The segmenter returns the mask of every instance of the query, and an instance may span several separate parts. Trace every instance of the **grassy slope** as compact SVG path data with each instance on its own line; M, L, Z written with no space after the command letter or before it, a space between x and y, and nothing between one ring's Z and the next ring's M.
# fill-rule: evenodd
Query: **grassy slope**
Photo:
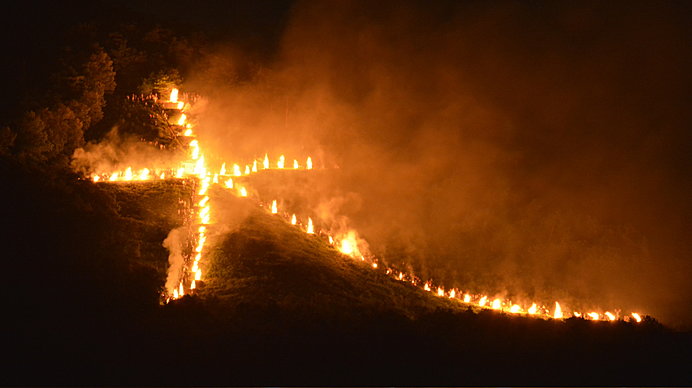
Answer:
M397 312L412 318L421 312L444 308L461 308L460 304L432 296L407 283L392 280L381 271L375 271L367 264L343 255L318 236L310 235L261 209L257 208L250 213L237 230L219 237L208 258L210 265L206 275L205 289L199 294L206 297L213 296L227 304L262 304L275 305L282 309L304 313L317 310L321 313L335 316L352 315L360 309ZM237 203L243 201L223 195L215 200L222 206L244 206Z
M159 279L164 283L168 266L168 250L163 247L162 243L172 229L182 226L191 209L193 194L191 182L176 180L137 182L99 183L99 188L113 196L118 206L117 211L121 221L130 232L129 245L132 255L128 258L131 265L148 267L156 271Z
M557 384L682 385L689 384L690 336L670 332L657 325L597 324L575 320L560 322L513 317L488 311L469 312L448 301L394 281L338 253L318 238L303 233L275 217L255 209L249 201L214 194L214 216L219 221L210 237L206 285L198 294L161 307L149 300L163 284L168 253L160 245L170 229L181 224L192 191L179 182L103 185L66 181L71 177L57 177L52 181L2 170L5 183L12 184L2 200L4 220L14 228L1 236L10 262L11 289L18 291L8 299L10 315L6 351L14 357L2 381L9 385L124 385L462 385Z
M164 311L165 320L178 322L169 328L193 358L168 359L166 365L180 363L178 381L183 383L272 385L277 384L389 384L412 385L435 384L608 384L679 383L684 381L684 360L689 360L689 337L668 332L654 322L637 326L625 323L594 323L573 319L566 322L519 317L488 311L468 311L465 305L424 292L407 284L395 281L359 262L341 255L318 237L308 235L277 217L250 206L249 201L215 193L214 204L223 218L224 208L245 208L236 227L212 237L205 283L197 295L171 304Z

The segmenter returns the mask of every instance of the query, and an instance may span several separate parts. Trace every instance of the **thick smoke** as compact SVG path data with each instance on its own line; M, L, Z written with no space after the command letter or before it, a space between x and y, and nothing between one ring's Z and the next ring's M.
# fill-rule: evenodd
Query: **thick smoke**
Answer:
M185 245L188 232L185 227L180 227L171 230L162 245L169 250L169 264L167 278L165 287L169 294L173 294L173 291L177 289L180 282L184 264L183 248Z
M410 265L447 286L496 293L515 300L556 298L577 309L579 304L648 312L670 324L691 324L690 249L690 165L689 56L684 55L690 44L689 23L672 4L594 3L557 4L452 2L301 2L292 12L277 62L254 69L233 49L218 49L187 82L210 99L200 123L200 138L230 161L284 153L290 158L312 154L318 167L331 169L308 184L295 185L312 200L313 215L336 209L369 241L373 252L400 266Z
M71 166L75 171L84 175L110 173L131 167L136 170L144 168L155 169L160 168L165 169L177 166L184 155L175 151L163 150L153 145L144 143L134 136L120 134L116 126L99 142L88 143L83 147L76 149L72 157Z

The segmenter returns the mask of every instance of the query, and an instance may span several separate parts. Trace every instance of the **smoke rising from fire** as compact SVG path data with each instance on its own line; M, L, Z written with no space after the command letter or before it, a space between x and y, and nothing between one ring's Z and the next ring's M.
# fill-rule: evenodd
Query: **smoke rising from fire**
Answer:
M646 311L668 323L690 325L690 282L690 177L690 113L684 101L690 88L689 58L682 54L692 34L676 10L659 4L589 4L553 5L402 2L355 3L307 2L295 6L275 62L255 69L233 48L219 48L202 61L203 66L187 77L187 86L210 98L200 122L200 136L213 152L233 160L285 153L288 159L309 154L328 172L300 187L317 216L338 205L339 214L365 237L373 251L393 264L409 265L449 287L480 290L514 298L557 298L578 309L578 302Z
M117 170L123 170L127 167L132 167L136 169L145 168L155 168L173 165L173 161L178 160L183 156L179 153L167 151L163 152L158 147L142 142L134 136L120 134L116 126L101 141L88 143L83 147L76 149L71 162L71 167L77 172L86 176Z
M188 233L185 227L178 227L170 231L163 243L163 246L169 250L169 264L167 278L165 288L171 295L177 289L180 282L180 277L182 273L184 264L183 248L185 244Z

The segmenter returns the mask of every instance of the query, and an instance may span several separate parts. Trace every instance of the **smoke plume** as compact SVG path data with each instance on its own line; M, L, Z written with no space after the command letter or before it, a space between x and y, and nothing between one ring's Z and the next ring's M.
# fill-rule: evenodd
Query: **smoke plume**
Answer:
M72 157L71 166L73 170L86 176L93 173L98 174L121 170L130 167L136 169L147 168L151 169L162 168L178 165L177 161L185 156L174 151L164 150L149 144L141 142L137 137L120 134L116 126L99 142L88 143L83 147L76 149Z
M184 264L183 248L186 241L186 237L188 233L185 227L179 227L170 231L167 237L163 242L163 246L169 250L169 265L166 283L165 286L170 296L177 289L180 282Z
M303 203L324 222L338 222L342 216L370 243L371 250L393 264L411 267L449 287L475 290L520 299L558 299L575 309L588 306L648 312L670 324L691 324L690 256L691 184L688 94L690 89L689 26L674 5L654 3L574 3L380 2L317 2L301 2L293 9L275 62L252 68L235 48L221 47L202 60L204 66L187 76L189 86L210 98L200 122L200 138L229 160L246 160L260 156L286 154L288 160L312 154L318 168L327 170L313 178L298 179L291 187L307 198ZM339 211L328 221L324 211Z

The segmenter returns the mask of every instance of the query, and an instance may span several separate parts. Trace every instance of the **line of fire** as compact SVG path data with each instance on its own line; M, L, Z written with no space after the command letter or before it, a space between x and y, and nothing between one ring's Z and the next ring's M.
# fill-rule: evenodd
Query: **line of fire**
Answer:
M261 201L257 192L248 182L248 177L268 171L309 171L319 168L319 161L314 161L309 154L291 160L283 155L272 157L266 153L248 161L221 162L218 166L209 161L219 159L213 155L207 154L197 135L196 120L190 112L194 99L191 94L181 93L178 88L172 88L169 94L161 98L151 97L166 110L175 131L175 141L183 145L188 157L174 165L135 169L128 167L120 171L95 171L87 178L98 184L117 184L121 182L140 182L145 185L147 181L169 179L188 180L195 187L194 210L186 222L190 249L184 253L183 267L169 273L166 292L161 296L162 303L169 303L188 294L194 294L198 287L203 286L209 233L214 229L214 202L209 193L211 186L221 188L228 194L251 201L257 206L339 251L344 255L367 266L374 271L382 271L394 281L408 283L440 298L446 298L467 306L534 318L564 320L572 317L592 321L623 321L640 323L644 314L638 312L625 312L615 308L608 310L573 310L558 301L531 301L523 303L484 293L480 290L471 290L456 288L447 288L431 279L423 279L414 273L383 264L380 260L369 252L365 239L356 231L350 228L345 231L324 230L314 223L311 215L300 215L278 206L283 202L281 198L274 199L270 203ZM176 278L170 279L171 274L175 274Z

